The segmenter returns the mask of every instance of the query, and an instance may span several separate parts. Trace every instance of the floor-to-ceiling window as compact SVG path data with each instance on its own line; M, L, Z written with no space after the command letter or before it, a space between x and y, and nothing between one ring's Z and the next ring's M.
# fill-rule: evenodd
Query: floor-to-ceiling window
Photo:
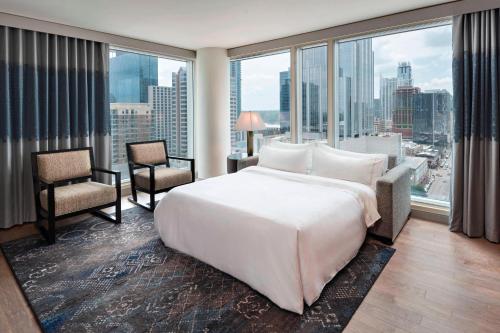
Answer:
M421 27L413 30L397 31L386 34L336 42L336 53L335 144L337 148L360 152L378 152L396 155L401 162L409 166L411 170L412 194L415 199L426 198L434 201L445 202L449 201L451 165L452 81L452 26L446 22L431 26Z
M297 95L297 127L298 131L297 136L299 143L318 141L326 142L327 138L328 110L327 69L327 45L318 45L301 48L298 52L297 77L298 86Z
M110 54L109 82L112 142L112 168L122 171L122 179L129 179L125 143L130 142L166 139L169 156L192 157L193 153L193 117L192 84L192 63L188 61L182 61L117 49L111 49Z
M235 130L235 124L241 111L258 111L266 126L264 130L254 132L254 149L257 153L262 145L273 139L284 141L290 141L290 53L287 51L279 53L244 59L231 60L230 65L230 106L231 148L232 152L246 152L246 133Z

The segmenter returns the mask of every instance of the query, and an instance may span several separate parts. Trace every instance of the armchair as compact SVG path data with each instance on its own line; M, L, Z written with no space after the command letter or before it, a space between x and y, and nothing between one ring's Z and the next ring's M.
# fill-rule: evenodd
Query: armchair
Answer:
M195 160L190 158L174 157L168 155L166 140L149 141L126 143L129 170L131 182L132 198L128 198L129 201L150 211L154 211L155 205L155 194L168 191L175 187L196 181L195 180ZM190 170L177 169L171 168L169 160L180 160L190 162ZM138 202L137 197L137 191L145 192L149 194L149 204L143 204ZM138 169L147 169L136 173L133 171Z
M117 172L95 167L92 147L86 148L33 152L31 156L36 214L36 225L49 244L54 244L56 240L55 229L55 221L85 213L91 213L114 223L121 223L121 181L120 172ZM115 176L115 186L96 182L96 173L107 173ZM115 217L100 210L112 206L116 208ZM42 225L42 220L47 220L48 229Z

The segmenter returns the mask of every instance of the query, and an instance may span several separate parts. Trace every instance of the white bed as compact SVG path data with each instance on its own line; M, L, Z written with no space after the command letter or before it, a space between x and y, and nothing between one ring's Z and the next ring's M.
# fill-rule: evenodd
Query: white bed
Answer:
M213 266L244 282L270 299L281 308L298 313L303 313L304 300L309 306L319 297L323 288L357 253L365 238L367 227L379 219L375 192L368 186L352 182L281 171L256 166L247 168L237 173L208 179L173 189L159 203L154 213L155 226L166 246L179 250Z

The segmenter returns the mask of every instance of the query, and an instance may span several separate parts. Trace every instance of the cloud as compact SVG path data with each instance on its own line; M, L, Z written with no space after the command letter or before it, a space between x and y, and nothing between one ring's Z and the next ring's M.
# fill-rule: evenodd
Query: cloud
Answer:
M178 71L180 67L186 67L186 62L182 61L173 60L164 58L158 58L158 86L165 86L172 87L172 73Z
M280 84L279 80L280 72L288 70L290 63L290 54L288 52L278 54L248 59L241 61L242 110L279 110L280 98Z
M409 61L412 66L412 72L414 81L414 85L423 89L446 89L451 92L452 86L452 64L451 25L418 30L373 38L373 45L375 65L375 95L379 96L379 84L377 81L380 76L387 77L396 77L398 63L404 61Z

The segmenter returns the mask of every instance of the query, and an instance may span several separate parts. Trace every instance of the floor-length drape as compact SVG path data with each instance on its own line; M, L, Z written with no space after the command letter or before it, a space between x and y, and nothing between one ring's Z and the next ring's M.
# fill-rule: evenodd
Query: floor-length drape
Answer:
M495 9L453 17L453 24L454 136L454 154L450 225L450 230L462 232L471 237L484 237L493 242L500 242L500 163L499 136L500 68L499 54L500 30L499 9Z
M32 151L94 146L96 165L107 168L111 167L110 122L108 97L109 53L109 46L102 43L8 27L0 26L0 229L35 220L30 155Z

